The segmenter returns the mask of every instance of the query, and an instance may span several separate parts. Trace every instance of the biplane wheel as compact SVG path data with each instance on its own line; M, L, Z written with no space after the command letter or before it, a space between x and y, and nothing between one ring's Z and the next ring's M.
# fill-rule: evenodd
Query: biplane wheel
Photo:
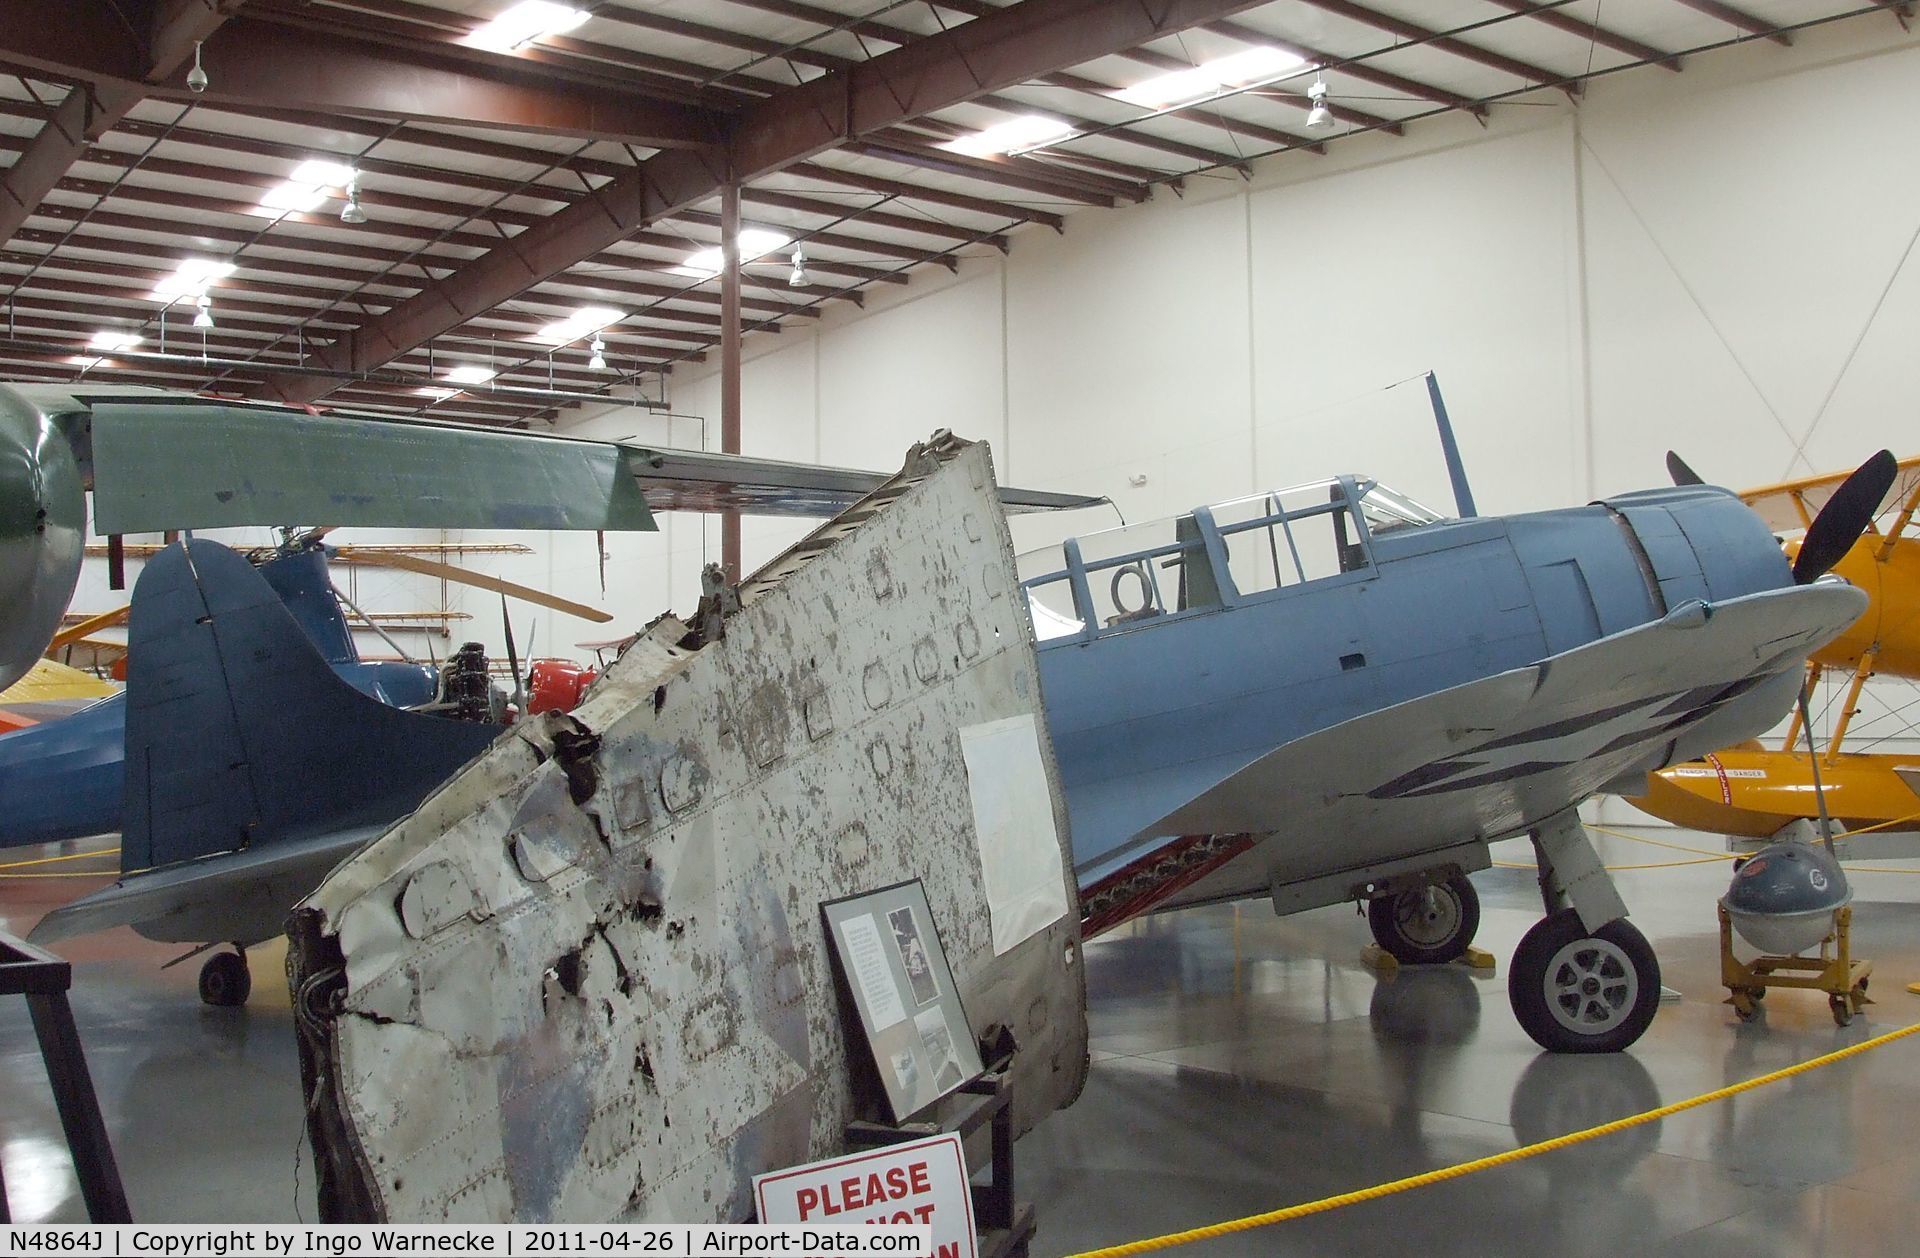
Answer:
M244 954L239 952L219 952L210 957L200 971L198 984L200 997L205 1004L218 1007L232 1007L244 1005L250 995L251 983L250 970Z
M1457 872L1441 883L1377 897L1368 903L1368 923L1378 945L1402 964L1443 964L1463 956L1475 936L1480 918L1480 905L1475 887L1465 875Z
M1575 1053L1617 1052L1631 1045L1644 1033L1657 1011L1660 993L1659 962L1642 934L1623 918L1610 922L1589 934L1575 911L1568 907L1541 920L1519 941L1509 971L1509 995L1517 1020L1534 1041L1550 1051Z

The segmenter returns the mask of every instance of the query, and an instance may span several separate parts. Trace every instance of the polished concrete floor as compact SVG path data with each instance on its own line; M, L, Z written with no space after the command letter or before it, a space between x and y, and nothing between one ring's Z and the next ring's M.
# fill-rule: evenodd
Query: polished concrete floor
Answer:
M1452 966L1380 976L1359 962L1367 926L1346 907L1277 920L1259 904L1195 911L1132 924L1086 948L1095 1064L1084 1096L1018 1145L1019 1190L1039 1205L1038 1255L1063 1254L1247 1215L1469 1160L1699 1094L1920 1020L1920 1000L1904 988L1920 978L1920 862L1880 862L1855 876L1857 953L1876 961L1875 1006L1846 1030L1835 1027L1820 995L1773 992L1761 1022L1741 1026L1720 1002L1713 903L1727 876L1721 863L1621 871L1622 887L1678 994L1631 1053L1606 1058L1540 1054L1515 1024L1505 997L1504 960L1538 912L1530 870L1497 868L1476 876L1485 908L1480 941L1503 965L1494 975ZM1193 1254L1872 1254L1913 1252L1920 1239L1920 1035L1832 1067L1608 1138L1436 1186L1194 1246ZM290 1015L270 957L256 958L256 998L246 1010L209 1010L194 998L195 964L159 970L174 951L117 932L71 943L77 1012L137 1219L285 1222L312 1213L312 1169L300 1143L300 1103ZM84 1217L21 1001L0 1004L0 1162L17 1220L79 1220ZM96 880L0 879L0 924L16 932ZM1689 860L1687 854L1602 835L1603 856L1627 866ZM1527 860L1525 843L1495 849L1499 860ZM1663 841L1710 845L1692 836L1652 830ZM72 871L59 863L10 872Z

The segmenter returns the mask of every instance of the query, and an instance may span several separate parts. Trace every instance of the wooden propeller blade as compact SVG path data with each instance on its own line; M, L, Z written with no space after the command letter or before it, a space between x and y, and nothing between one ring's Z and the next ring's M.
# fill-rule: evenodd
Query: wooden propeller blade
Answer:
M53 637L47 649L55 650L87 637L97 630L121 624L128 618L131 604L94 616L62 630Z
M396 568L471 586L542 606L584 619L601 623L613 621L612 614L590 606L564 599L546 592L453 566L398 553L365 551L353 554L358 563Z

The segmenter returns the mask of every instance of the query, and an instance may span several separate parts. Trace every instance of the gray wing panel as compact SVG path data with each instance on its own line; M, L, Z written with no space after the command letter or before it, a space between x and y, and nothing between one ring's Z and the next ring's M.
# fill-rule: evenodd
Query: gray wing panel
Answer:
M616 445L443 425L397 422L238 405L185 401L96 403L91 409L96 531L105 534L248 525L318 524L344 526L574 530L653 530L651 514Z

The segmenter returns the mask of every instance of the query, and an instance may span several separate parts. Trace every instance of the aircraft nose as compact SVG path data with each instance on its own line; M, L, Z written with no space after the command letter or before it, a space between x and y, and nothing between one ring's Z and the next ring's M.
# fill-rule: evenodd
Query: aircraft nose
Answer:
M4 688L24 674L55 632L77 581L83 552L85 505L81 479L70 444L52 422L9 392L0 389L0 688Z
M1792 585L1793 577L1781 548L1763 521L1736 497L1719 489L1699 485L1624 496L1607 502L1627 523L1650 585L1657 586L1660 602L1670 609L1692 600L1716 602Z

